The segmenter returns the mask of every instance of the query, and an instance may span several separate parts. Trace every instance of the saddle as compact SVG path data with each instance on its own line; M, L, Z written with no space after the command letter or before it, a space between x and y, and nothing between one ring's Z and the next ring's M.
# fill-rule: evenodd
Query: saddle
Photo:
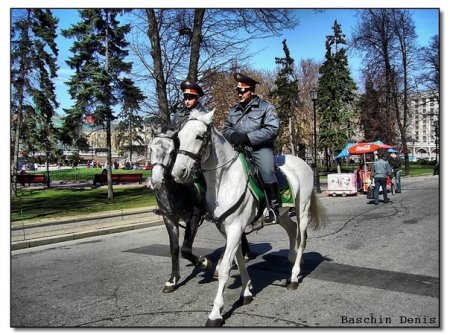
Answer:
M249 182L248 180L249 188L253 195L260 203L265 205L265 193L262 178L261 178L256 164L252 158L251 153L245 152L240 152L240 158L245 170L249 173ZM280 195L280 201L281 207L294 207L295 203L294 193L292 192L292 188L287 177L280 168L284 163L285 156L275 156L275 174L278 183Z
M266 204L265 199L265 193L262 178L261 178L256 164L252 158L251 153L245 151L239 153L239 157L246 171L249 175L248 184L250 190L253 196L257 199L260 204L260 207L264 208ZM275 156L275 174L278 183L280 195L280 201L281 207L295 207L295 199L293 191L292 193L292 188L287 177L280 168L280 166L284 165L284 160L285 156ZM193 183L197 193L195 195L201 204L205 198L206 190L206 184L202 174L194 174Z

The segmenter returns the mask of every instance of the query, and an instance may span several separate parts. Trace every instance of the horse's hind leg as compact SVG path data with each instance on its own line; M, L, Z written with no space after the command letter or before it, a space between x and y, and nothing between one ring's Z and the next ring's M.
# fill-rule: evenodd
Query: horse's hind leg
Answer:
M304 250L306 246L307 230L307 226L309 222L310 218L310 202L302 203L299 205L300 209L297 213L298 228L297 241L296 239L297 249L297 253L295 261L292 269L291 278L290 282L287 287L289 290L293 290L297 289L298 285L298 277L300 273L300 266L302 259Z
M294 264L295 262L297 251L297 223L293 222L290 218L288 212L287 212L280 216L279 223L286 231L288 235L289 239L289 252L288 259L290 263Z
M201 219L200 211L195 209L194 209L193 213L186 223L186 228L184 236L183 245L182 243L181 253L182 257L190 261L194 266L199 266L203 269L208 269L212 267L211 261L204 257L198 256L192 253L192 249L193 243L199 227Z
M166 216L163 216L164 223L168 232L170 245L170 251L172 263L172 270L170 279L165 284L163 291L165 293L170 293L176 290L176 286L180 278L179 265L179 231L178 224L176 223L170 218Z

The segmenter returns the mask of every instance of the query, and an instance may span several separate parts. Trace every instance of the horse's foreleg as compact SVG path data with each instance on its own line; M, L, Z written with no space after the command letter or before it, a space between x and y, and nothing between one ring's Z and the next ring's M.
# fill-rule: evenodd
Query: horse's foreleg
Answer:
M208 320L206 324L207 327L214 327L221 326L223 322L221 311L224 303L223 300L223 294L225 285L228 279L233 260L236 254L239 245L242 232L239 226L235 225L227 228L227 240L225 250L221 261L217 268L219 284L216 296L214 300L213 308L208 317ZM241 254L241 261L243 262L242 252Z
M172 270L170 278L165 284L163 291L165 293L170 293L176 290L176 286L180 278L179 263L179 230L178 225L170 218L164 215L163 219L168 232L170 245L170 251L172 263Z
M247 239L245 234L242 234L241 241L241 245L242 253L246 262L249 260L250 256L250 250L249 243Z
M250 278L247 271L245 264L245 259L242 253L242 246L238 246L237 252L236 255L236 259L240 273L241 277L242 284L241 297L243 305L245 305L249 304L253 301L253 297L251 291L252 287Z
M204 257L198 256L192 253L192 249L193 243L198 230L201 219L200 211L198 209L194 209L192 216L187 220L186 224L186 228L184 236L183 244L181 248L181 253L182 257L190 261L194 266L199 266L203 269L208 269L212 267L211 261Z

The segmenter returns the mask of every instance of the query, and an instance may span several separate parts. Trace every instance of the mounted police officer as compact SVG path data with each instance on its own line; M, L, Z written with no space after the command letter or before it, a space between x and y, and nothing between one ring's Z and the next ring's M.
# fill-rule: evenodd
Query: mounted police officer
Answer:
M269 211L265 218L266 223L273 223L278 222L279 212L278 208L280 204L279 199L279 190L274 168L274 143L279 131L279 119L274 106L268 102L262 99L255 94L255 87L258 82L251 78L241 73L237 73L233 75L237 83L236 91L239 97L239 103L232 107L225 122L223 133L224 137L235 147L244 146L250 146L253 150L253 155L260 174L263 181L265 190L269 203Z
M190 114L195 108L203 113L207 113L207 111L201 103L200 99L204 94L203 90L197 83L186 80L181 83L180 87L183 93L183 99L184 107L176 111L169 125L169 129L174 130L177 132L182 128L187 121Z

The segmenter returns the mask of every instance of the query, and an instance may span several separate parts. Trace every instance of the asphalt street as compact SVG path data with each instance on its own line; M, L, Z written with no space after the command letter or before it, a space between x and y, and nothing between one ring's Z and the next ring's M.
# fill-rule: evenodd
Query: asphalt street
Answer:
M321 231L308 231L308 242L298 291L287 291L285 285L291 268L286 258L287 235L279 226L270 226L249 235L250 247L254 257L247 265L253 284L254 301L248 306L239 305L240 278L237 271L233 269L225 290L223 315L225 320L224 327L318 327L322 328L363 327L437 327L441 326L440 295L440 265L439 178L434 176L425 178L404 180L402 194L391 196L391 203L374 206L364 196L348 197L320 197L328 213L327 225ZM163 293L162 288L170 273L167 233L162 225L16 250L11 252L11 327L150 327L154 328L203 327L212 304L218 282L212 278L212 271L203 272L189 265L187 261L181 260L181 281L176 291L170 294ZM194 250L216 262L223 248L224 240L212 223L205 222L200 228L194 246Z

